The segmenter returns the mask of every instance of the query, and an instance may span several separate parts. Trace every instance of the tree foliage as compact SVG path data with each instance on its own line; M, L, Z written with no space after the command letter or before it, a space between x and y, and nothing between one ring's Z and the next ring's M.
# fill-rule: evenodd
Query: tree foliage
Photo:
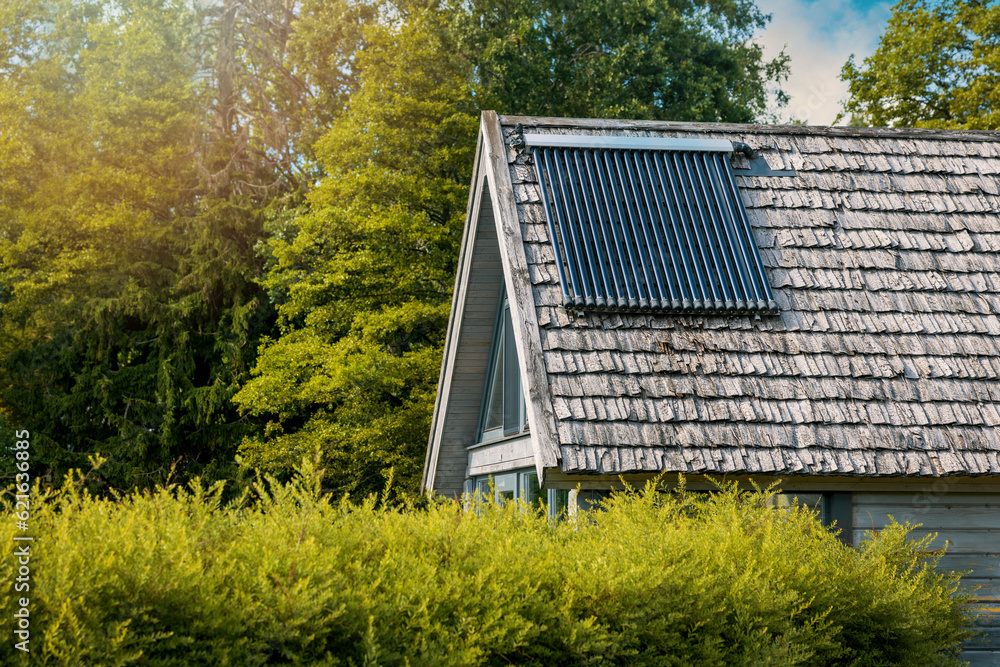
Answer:
M929 127L988 130L1000 129L1000 5L978 0L903 0L893 7L893 13L877 50L859 66L852 56L842 70L841 78L849 83L850 96L844 108L854 125Z
M246 431L229 399L252 362L256 340L271 318L257 282L263 266L254 246L262 237L266 208L282 189L271 185L282 173L257 157L252 169L205 170L215 164L246 164L241 155L269 147L236 145L249 122L212 126L204 109L219 107L212 65L215 46L209 38L210 14L180 0L63 0L23 5L3 15L6 58L0 89L9 141L19 142L11 154L23 162L0 186L8 188L0 223L0 399L6 420L38 434L34 462L39 468L64 469L96 450L107 456L106 481L121 487L164 479L173 463L192 473L222 466L215 474L231 474L235 444Z
M959 643L971 635L969 593L958 590L958 574L936 571L928 538L912 542L897 524L869 536L857 549L844 545L806 509L774 510L763 493L740 493L731 485L710 496L666 494L653 487L612 497L603 511L557 522L519 503L481 505L467 513L456 503L433 503L425 509L388 507L372 498L363 503L335 502L320 492L316 471L304 468L305 476L287 484L258 484L245 504L222 505L218 489L170 487L103 500L80 492L73 482L51 497L33 497L33 526L45 539L43 550L31 546L31 654L19 656L12 640L0 645L0 660L9 665L371 665L435 667L500 666L713 666L941 667L961 665ZM19 610L14 567L0 572L0 608L9 619ZM0 556L10 563L18 546L14 521L0 523Z
M308 207L277 233L272 243L276 263L265 282L280 301L281 337L265 343L254 377L235 399L247 412L269 418L264 437L249 438L241 449L247 464L286 471L316 446L325 452L338 487L372 492L386 483L382 474L391 469L411 486L419 472L429 421L463 220L478 118L473 112L465 71L456 60L441 56L449 51L440 13L414 7L397 23L371 23L364 32L365 45L354 64L359 83L344 112L315 146L326 176L308 198Z
M768 19L751 0L511 0L501 2L475 1L449 4L460 55L472 69L478 105L504 113L557 116L734 122L753 122L765 112L769 90L787 76L788 58L783 52L771 62L764 59L762 47L751 40L755 32L764 28ZM788 99L776 88L779 105Z

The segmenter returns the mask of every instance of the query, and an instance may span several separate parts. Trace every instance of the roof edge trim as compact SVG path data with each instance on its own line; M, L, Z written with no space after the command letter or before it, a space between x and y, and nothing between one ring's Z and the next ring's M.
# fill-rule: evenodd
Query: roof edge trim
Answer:
M715 122L634 120L626 119L594 119L505 115L499 117L502 126L511 126L521 122L526 131L530 128L569 128L588 129L598 132L631 130L638 131L676 131L713 133L724 132L736 132L746 135L807 135L820 136L905 138L953 141L969 141L1000 142L1000 131L923 128L899 128L838 126L746 124Z
M523 386L527 393L526 399L531 436L536 455L536 469L541 482L543 478L543 468L557 465L559 460L558 436L547 373L544 364L538 323L514 192L504 135L498 115L492 111L482 111L481 122L487 181L491 192L501 259L516 336L516 345Z
M464 293L471 269L472 251L475 240L479 209L483 190L486 186L486 158L483 143L483 133L481 129L478 134L465 222L455 280L444 348L444 356L439 374L436 396L421 482L420 493L426 493L433 490L437 477L437 471L442 435L443 418L450 396L450 382L461 326L461 315L464 308Z
M720 152L731 153L735 150L733 143L727 140L619 136L597 135L572 135L525 133L524 138L526 146L553 147L570 147L639 150L659 150L697 152Z

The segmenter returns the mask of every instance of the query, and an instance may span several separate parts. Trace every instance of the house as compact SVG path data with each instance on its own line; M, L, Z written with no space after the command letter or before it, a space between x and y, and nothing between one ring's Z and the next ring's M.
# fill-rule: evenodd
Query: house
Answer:
M483 113L462 252L423 481L423 488L451 496L492 487L500 497L547 498L550 506L583 506L625 481L636 484L665 473L668 482L683 472L691 488L708 488L706 476L767 484L780 479L783 491L814 501L851 543L895 517L940 534L934 545L949 547L941 566L969 571L983 601L1000 600L1000 184L1000 135L988 132L774 126L508 117ZM1000 664L999 615L969 652L973 664Z

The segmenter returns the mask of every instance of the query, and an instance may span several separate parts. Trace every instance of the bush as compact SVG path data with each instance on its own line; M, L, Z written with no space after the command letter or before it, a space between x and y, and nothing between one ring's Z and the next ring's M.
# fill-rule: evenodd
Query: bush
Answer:
M110 500L95 498L70 482L32 507L31 665L509 665L958 665L958 643L967 637L966 596L957 593L957 576L939 574L920 555L926 544L907 541L905 527L894 526L853 549L844 546L807 511L770 509L766 492L742 493L728 485L712 496L661 492L653 486L612 496L603 511L556 523L520 507L485 504L468 513L448 501L385 507L376 500L334 503L320 493L317 477L307 466L296 483L259 485L256 497L222 506L218 487L168 488ZM3 568L4 617L15 612L11 567ZM28 664L9 637L0 647L3 664ZM13 521L3 521L0 541L11 563Z

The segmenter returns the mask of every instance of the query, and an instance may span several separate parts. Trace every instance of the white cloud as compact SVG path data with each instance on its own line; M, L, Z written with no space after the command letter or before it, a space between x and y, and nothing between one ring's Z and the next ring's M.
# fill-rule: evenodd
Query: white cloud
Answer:
M783 87L791 98L788 106L779 112L780 117L806 121L812 124L831 124L837 116L847 95L847 84L839 80L840 69L853 52L858 63L874 52L891 12L889 2L851 2L847 0L757 0L758 7L773 17L765 32L756 39L764 48L766 57L775 57L784 47L791 60L791 75Z

